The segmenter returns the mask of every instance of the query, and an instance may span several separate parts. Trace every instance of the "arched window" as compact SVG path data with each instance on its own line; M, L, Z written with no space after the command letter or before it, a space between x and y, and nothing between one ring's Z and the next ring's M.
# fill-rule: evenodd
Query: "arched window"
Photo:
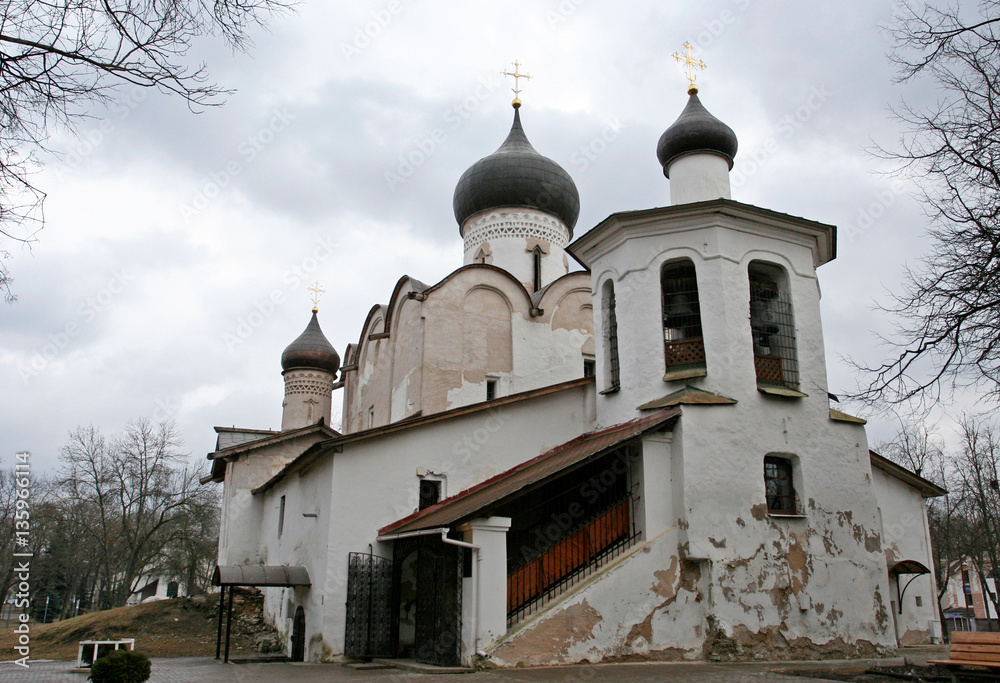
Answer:
M786 276L783 270L775 265L754 261L749 264L750 318L757 385L781 387L798 390L799 380L793 311Z
M706 367L706 357L701 323L699 299L695 268L690 260L665 264L661 273L661 286L665 355L665 364L668 372L687 369L695 371L702 370Z
M607 385L603 393L610 393L620 388L620 375L616 305L614 286L613 281L609 280L604 283L602 300L604 356L605 381Z

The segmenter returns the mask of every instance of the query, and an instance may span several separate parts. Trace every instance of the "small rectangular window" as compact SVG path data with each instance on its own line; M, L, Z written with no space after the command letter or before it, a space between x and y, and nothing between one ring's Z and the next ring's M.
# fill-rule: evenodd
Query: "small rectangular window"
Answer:
M923 604L922 600L922 596L916 596L915 599L916 606L921 607Z
M280 498L279 509L278 532L278 538L281 538L283 531L283 526L285 514L285 510L286 500L284 494Z
M367 428L373 428L375 423L374 412L374 406L369 408L367 418Z
M498 392L498 378L487 378L486 383L486 400L490 401L494 400L497 396Z
M440 501L441 485L441 481L424 479L420 481L419 494L419 509L422 510L435 504Z
M583 362L583 377L587 378L590 377L594 377L596 373L596 361L591 358L585 358Z
M769 456L764 458L764 470L766 497L768 512L782 514L793 514L797 513L795 492L793 482L793 469L791 461L785 458Z

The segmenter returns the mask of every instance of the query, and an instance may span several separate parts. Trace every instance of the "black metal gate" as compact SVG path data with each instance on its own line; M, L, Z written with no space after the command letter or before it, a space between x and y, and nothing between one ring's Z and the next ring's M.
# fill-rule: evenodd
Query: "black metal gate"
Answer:
M420 662L443 666L454 666L459 664L461 639L462 575L463 556L461 548L439 542L426 541L420 545L416 568L417 588L415 659Z
M353 658L393 657L395 648L392 639L392 561L369 553L349 553L349 561L345 647L345 655Z

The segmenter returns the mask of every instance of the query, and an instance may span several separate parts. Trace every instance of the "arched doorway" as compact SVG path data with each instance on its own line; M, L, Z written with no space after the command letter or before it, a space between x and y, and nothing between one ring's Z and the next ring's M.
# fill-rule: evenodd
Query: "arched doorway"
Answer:
M302 606L298 606L295 612L293 622L291 649L290 660L299 662L304 661L305 649L305 613Z

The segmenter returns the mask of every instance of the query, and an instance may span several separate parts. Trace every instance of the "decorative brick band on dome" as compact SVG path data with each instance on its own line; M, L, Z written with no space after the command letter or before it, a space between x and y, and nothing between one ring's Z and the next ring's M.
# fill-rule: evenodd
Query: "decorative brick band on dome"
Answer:
M564 249L569 242L570 232L561 221L546 213L526 209L521 211L488 211L467 220L464 235L465 253L474 250L483 243L496 239L511 238L537 238Z
M305 394L329 396L332 392L334 382L333 375L324 371L306 370L290 370L285 372L285 396L297 394Z

